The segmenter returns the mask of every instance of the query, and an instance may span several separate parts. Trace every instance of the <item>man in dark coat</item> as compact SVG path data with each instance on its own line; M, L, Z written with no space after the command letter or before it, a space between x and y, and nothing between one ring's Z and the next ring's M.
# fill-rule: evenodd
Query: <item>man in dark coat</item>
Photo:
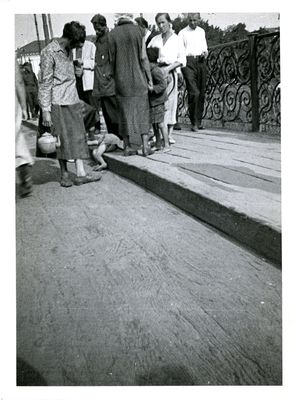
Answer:
M112 74L112 69L110 63L108 30L106 18L102 15L98 14L92 18L91 23L92 23L96 33L96 47L95 60L94 77L93 98L98 112L100 104L101 105L108 133L113 133L120 137L119 130L116 98L115 93L115 83Z
M119 129L124 142L124 153L126 156L135 154L135 150L130 147L130 136L135 142L141 134L143 148L143 156L149 156L152 152L148 145L148 135L150 122L149 117L149 108L148 91L153 89L149 63L147 58L144 37L142 31L134 22L130 15L124 15L119 17L116 28L109 33L109 37L111 61L115 82L116 92L119 114Z

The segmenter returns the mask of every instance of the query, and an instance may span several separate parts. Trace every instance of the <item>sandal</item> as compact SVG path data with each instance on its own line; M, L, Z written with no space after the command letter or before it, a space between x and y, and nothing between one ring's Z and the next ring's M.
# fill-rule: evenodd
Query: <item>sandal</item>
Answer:
M91 175L87 175L79 177L76 177L75 180L74 184L78 186L84 184L95 182L99 181L103 175L97 174L93 176Z
M73 184L73 183L69 177L61 177L60 184L63 187L67 188L72 186Z

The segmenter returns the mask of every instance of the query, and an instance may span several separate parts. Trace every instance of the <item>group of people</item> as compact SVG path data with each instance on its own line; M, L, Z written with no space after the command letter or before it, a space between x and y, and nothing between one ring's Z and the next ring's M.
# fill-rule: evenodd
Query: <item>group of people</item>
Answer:
M56 151L61 173L60 186L67 187L97 181L102 177L98 174L86 174L83 163L91 152L98 165L93 169L98 170L105 168L106 164L102 156L104 151L122 148L125 156L138 154L133 142L137 144L140 137L142 148L142 155L147 157L156 151L169 152L175 141L172 135L176 119L178 91L178 75L183 73L188 93L188 105L192 132L202 128L201 122L204 102L207 48L204 30L198 26L199 14L195 13L188 14L188 26L180 31L178 35L173 31L171 18L168 13L158 13L155 18L159 33L149 32L147 22L141 17L134 20L132 14L120 14L113 29L109 31L105 17L97 13L91 21L96 34L96 43L86 40L85 26L75 21L65 24L62 37L51 41L43 50L41 54L38 94L41 118L40 123L44 130L50 130L53 136L58 137ZM67 169L68 160L75 160L77 178L72 182ZM99 114L101 108L108 133L99 135L100 126ZM155 145L151 147L150 134L151 126L153 132Z

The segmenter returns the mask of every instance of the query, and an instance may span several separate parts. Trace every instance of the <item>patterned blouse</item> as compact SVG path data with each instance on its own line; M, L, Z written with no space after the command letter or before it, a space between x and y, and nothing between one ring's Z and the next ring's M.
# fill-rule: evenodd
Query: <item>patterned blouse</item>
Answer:
M43 111L51 111L51 104L62 105L72 105L80 102L76 87L76 80L74 70L72 51L68 55L65 49L62 48L57 40L53 40L50 44L43 49L41 53L40 66L39 98L40 105Z

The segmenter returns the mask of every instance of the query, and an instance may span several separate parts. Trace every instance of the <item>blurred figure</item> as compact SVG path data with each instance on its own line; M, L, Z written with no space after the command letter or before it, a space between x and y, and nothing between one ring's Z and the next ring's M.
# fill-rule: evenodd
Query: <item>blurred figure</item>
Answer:
M95 60L94 81L93 96L97 112L101 105L108 133L113 133L120 137L119 132L117 104L115 93L115 83L113 77L112 68L110 64L110 55L108 31L106 18L101 13L93 16L91 22L96 33L96 47Z
M60 185L67 188L72 186L73 184L78 185L98 181L102 176L95 176L87 175L84 169L83 159L89 158L85 126L83 116L82 104L78 96L73 61L72 49L82 47L86 36L84 26L73 20L72 22L65 24L62 37L51 41L41 52L41 79L39 85L39 99L42 110L42 124L46 127L51 128L52 135L56 136L58 145L56 151L61 173ZM73 182L70 178L67 168L67 160L75 160L76 172L77 176Z
M28 116L28 119L33 118L31 119L36 119L38 115L39 106L38 103L38 81L36 76L32 69L31 63L27 62L23 64L23 66L22 71L26 94L26 100L29 108L30 116Z
M132 15L128 14L123 14L118 18L117 25L109 34L110 52L112 66L116 89L116 97L118 105L119 121L119 133L123 137L124 147L124 155L128 156L136 154L136 150L130 146L130 135L141 136L143 148L143 155L147 156L153 153L148 144L149 120L149 109L148 90L153 90L152 81L149 64L146 53L146 49L143 34L140 28L134 24Z
M27 146L21 127L22 119L27 119L26 101L26 97L25 88L22 76L18 65L15 60L15 148L16 168L20 181L20 193L21 197L25 197L31 194L33 189L32 174L31 169L32 171L33 160L30 152Z
M191 123L191 130L195 132L199 129L203 129L202 122L202 117L204 109L206 82L206 59L208 55L208 49L204 30L198 26L200 19L200 13L188 13L188 25L179 32L179 36L183 41L187 58L187 63L185 68L182 68L182 73L185 79L188 96L188 103L189 115Z

